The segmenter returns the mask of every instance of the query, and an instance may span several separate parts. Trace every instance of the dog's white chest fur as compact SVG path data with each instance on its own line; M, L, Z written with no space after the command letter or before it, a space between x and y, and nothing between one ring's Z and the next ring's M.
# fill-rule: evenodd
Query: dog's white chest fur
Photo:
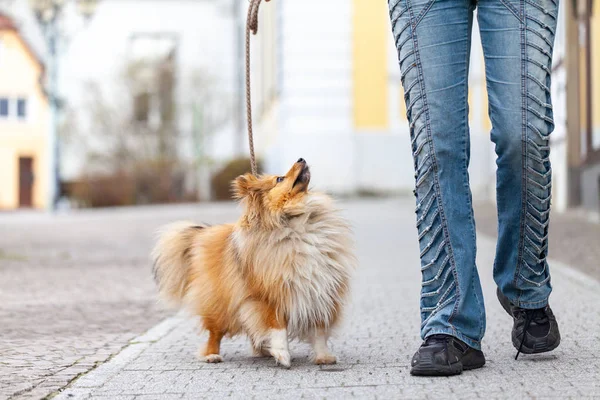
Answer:
M280 294L278 304L287 317L289 335L293 337L305 337L319 325L326 328L330 327L335 314L340 312L349 288L349 281L355 262L352 250L353 245L349 225L331 205L329 197L317 195L309 200L306 213L290 219L284 228L278 229L261 236L262 243L258 244L261 248L256 252L253 262L254 273L259 275L266 282L272 282ZM237 245L244 245L251 235L241 234L236 239Z

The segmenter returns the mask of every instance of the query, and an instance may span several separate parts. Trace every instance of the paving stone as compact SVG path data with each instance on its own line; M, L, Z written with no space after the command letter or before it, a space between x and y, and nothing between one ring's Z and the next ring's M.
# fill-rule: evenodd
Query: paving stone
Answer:
M484 368L451 378L419 378L408 375L410 359L420 343L418 303L420 284L412 199L386 199L343 203L355 228L360 266L353 287L352 301L340 332L330 341L340 363L331 367L316 367L309 362L310 348L304 344L292 343L292 369L278 368L270 358L252 358L246 338L224 339L223 348L224 363L207 365L195 357L207 335L198 336L197 321L182 314L173 315L143 334L146 328L154 325L162 311L155 309L152 283L148 280L147 256L154 226L179 218L196 219L215 223L233 220L236 210L230 205L194 207L163 207L62 217L60 229L52 228L51 219L31 219L28 228L7 228L0 223L0 234L15 230L1 246L29 256L21 279L32 278L47 268L55 268L59 277L72 286L76 301L69 301L68 288L62 288L58 278L50 278L58 297L51 301L36 297L38 292L43 294L45 285L34 279L24 304L0 290L0 301L7 298L9 320L27 330L28 335L16 335L17 329L0 327L0 346L5 346L7 358L0 363L0 397L23 389L22 398L61 383L73 375L91 369L58 393L55 399L198 399L202 398L247 399L344 399L348 398L371 399L409 398L413 399L600 398L600 310L600 282L551 259L554 291L550 300L561 326L563 342L557 350L549 354L531 356L522 355L517 362L510 338L512 321L495 300L492 269L495 244L492 238L478 235L478 266L483 285L488 318L487 333L482 345L488 362ZM44 316L47 325L32 326L18 314L24 309L27 316L54 311L54 320ZM72 253L70 260L57 263L51 247L61 245ZM58 232L43 246L45 235L37 232ZM68 310L60 316L55 311L62 303ZM98 243L88 243L83 238L90 234ZM98 274L95 285L89 282L91 274ZM42 256L50 260L47 267L40 262ZM89 301L82 300L88 291L92 294ZM110 360L94 368L95 364L113 356ZM22 243L19 238L30 237L29 243ZM40 247L39 254L27 250ZM76 323L76 318L84 318L85 323ZM14 382L29 382L19 386Z
M133 208L116 210L83 211L70 214L51 215L38 212L0 213L0 326L0 400L7 398L41 398L58 390L80 374L88 371L118 352L131 340L162 320L169 313L157 304L154 285L150 272L149 252L152 246L155 232L160 225L179 218L210 219L215 222L228 222L237 214L234 205L222 205ZM60 374L60 380L45 379Z

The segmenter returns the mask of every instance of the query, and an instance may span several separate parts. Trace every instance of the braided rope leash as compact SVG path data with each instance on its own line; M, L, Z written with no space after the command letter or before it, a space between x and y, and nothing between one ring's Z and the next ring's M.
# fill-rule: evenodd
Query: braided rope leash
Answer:
M251 92L251 78L250 55L250 33L256 35L258 31L258 17L260 4L262 0L250 0L248 10L246 32L246 93L247 115L247 124L251 166L252 174L256 176L257 174L257 167L254 146L253 134L252 115Z

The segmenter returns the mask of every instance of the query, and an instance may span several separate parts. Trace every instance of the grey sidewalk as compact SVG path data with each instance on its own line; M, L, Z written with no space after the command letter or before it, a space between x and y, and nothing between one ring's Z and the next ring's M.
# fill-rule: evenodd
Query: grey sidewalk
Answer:
M159 226L177 219L206 219L212 222L229 221L238 214L234 203L192 204L75 211L71 213L16 212L0 213L0 400L19 400L40 399L59 390L79 375L88 371L120 351L129 341L158 323L168 315L157 303L155 286L150 271L149 255L156 230Z
M530 356L524 355L514 361L515 350L510 343L511 320L496 302L491 274L494 250L494 242L480 235L478 262L486 297L488 327L483 349L487 357L487 367L452 378L412 378L408 372L409 361L418 344L419 314L418 310L419 274L412 199L351 203L345 205L355 227L360 264L353 290L353 300L344 327L332 342L340 363L332 367L315 367L308 362L309 348L301 344L292 345L292 370L277 368L271 359L253 359L245 338L223 341L223 364L204 364L194 357L206 336L197 336L196 321L182 316L171 317L131 342L123 351L109 361L76 380L55 398L60 399L102 398L106 399L237 398L404 398L567 398L600 397L600 283L557 262L551 264L554 289L551 302L561 326L563 342L557 350L546 355Z

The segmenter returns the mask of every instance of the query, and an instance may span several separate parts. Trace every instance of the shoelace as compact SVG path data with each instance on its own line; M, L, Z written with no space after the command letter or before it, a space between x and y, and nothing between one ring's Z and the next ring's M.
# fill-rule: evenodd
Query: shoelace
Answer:
M541 309L533 309L523 310L526 316L526 318L521 341L518 351L514 359L517 360L521 352L525 339L528 330L532 322L536 321L535 322L539 324L547 321L547 316L543 308Z

